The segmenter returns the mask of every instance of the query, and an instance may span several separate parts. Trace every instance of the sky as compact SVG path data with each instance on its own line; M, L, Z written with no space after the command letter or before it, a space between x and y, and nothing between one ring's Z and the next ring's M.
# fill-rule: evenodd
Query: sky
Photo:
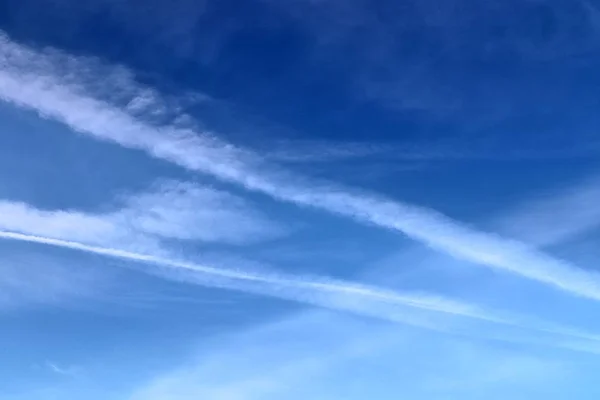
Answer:
M598 399L597 371L600 366L600 246L600 99L600 3L593 0L432 1L292 0L0 0L0 400L168 400L382 399Z

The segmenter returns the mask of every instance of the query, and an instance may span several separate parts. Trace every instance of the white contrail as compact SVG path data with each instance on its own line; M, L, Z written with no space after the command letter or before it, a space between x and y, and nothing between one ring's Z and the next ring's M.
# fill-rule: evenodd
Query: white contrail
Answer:
M370 305L379 305L384 309L388 306L398 305L484 320L497 323L512 323L506 319L489 315L473 306L442 298L423 295L401 294L397 292L360 284L321 278L302 278L285 276L281 274L251 273L242 272L238 270L218 268L118 249L84 244L77 242L0 230L0 238L41 244L70 249L130 261L152 265L168 270L145 270L145 272L164 276L173 279L210 286L243 291L295 301L308 303L331 308L337 308L369 315L378 314ZM385 319L395 319L391 312L387 317L383 315L378 315ZM353 299L362 300L358 302L345 301Z
M600 278L598 274L582 270L568 263L548 256L518 242L474 230L433 211L333 185L322 185L285 172L275 173L277 167L266 165L255 155L240 150L209 135L198 136L192 129L181 129L176 126L158 127L145 122L129 114L123 109L93 97L77 79L78 68L85 68L85 62L68 56L37 52L16 44L0 35L0 98L13 104L37 111L42 116L63 122L74 130L104 141L109 141L131 149L143 150L154 157L169 161L190 170L210 174L222 180L241 185L250 190L261 192L280 200L324 210L360 221L400 232L431 247L476 264L511 272L552 286L583 297L600 300ZM143 93L132 82L121 79L118 87L125 86L127 94ZM63 70L73 64L66 78L56 72L55 59L61 60Z
M152 265L157 268L151 270L145 269L144 272L174 280L206 286L240 291L283 299L390 321L409 324L433 330L444 330L434 323L406 314L401 307L406 307L473 319L556 335L571 337L600 343L600 335L541 321L526 321L519 317L483 309L476 306L444 298L424 294L404 293L356 283L315 277L309 278L285 276L281 274L248 273L237 270L211 267L195 263L170 259L112 248L89 245L77 242L0 230L0 238L40 244L75 250L143 264Z

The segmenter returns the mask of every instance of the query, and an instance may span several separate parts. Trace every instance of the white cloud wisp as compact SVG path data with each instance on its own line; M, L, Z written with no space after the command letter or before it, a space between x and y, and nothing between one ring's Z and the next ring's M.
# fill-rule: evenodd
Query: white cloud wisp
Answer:
M390 306L399 305L472 318L498 323L512 323L507 320L489 315L473 306L433 296L403 294L366 285L322 278L302 278L275 273L270 274L246 272L239 270L217 268L190 262L176 260L118 249L84 244L79 242L0 230L0 238L41 244L85 252L154 266L158 268L143 271L179 281L209 286L242 291L352 312L359 314L397 321L400 315L392 312Z
M143 268L143 272L186 283L239 291L312 305L390 321L403 323L433 330L445 329L426 319L411 316L406 313L407 308L440 313L456 317L462 317L529 330L596 342L600 340L600 336L574 329L537 321L533 323L518 317L483 309L477 306L441 297L418 293L404 293L368 285L320 277L300 277L271 272L245 272L239 269L225 269L148 254L139 253L113 248L89 245L74 241L64 240L0 230L0 239L34 243L84 252L155 267L151 269ZM581 349L586 349L586 345L581 345ZM136 265L131 268L140 269Z
M243 244L268 239L281 233L283 229L256 211L244 200L231 194L208 187L183 182L165 181L157 184L148 192L124 196L120 202L122 207L113 211L97 213L84 213L74 210L41 210L24 203L0 200L0 229L67 240L74 238L83 243L107 246L121 246L125 241L129 249L157 252L161 239L194 240L205 242L219 242L235 244Z

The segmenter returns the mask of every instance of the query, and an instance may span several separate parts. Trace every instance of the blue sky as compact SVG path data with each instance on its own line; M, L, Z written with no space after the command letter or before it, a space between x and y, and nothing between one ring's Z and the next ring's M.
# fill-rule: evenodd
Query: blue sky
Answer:
M598 321L600 236L600 145L599 128L600 4L592 0L450 1L232 1L0 0L0 400L59 399L123 400L416 399L597 399L600 394L595 377L600 364L600 325Z

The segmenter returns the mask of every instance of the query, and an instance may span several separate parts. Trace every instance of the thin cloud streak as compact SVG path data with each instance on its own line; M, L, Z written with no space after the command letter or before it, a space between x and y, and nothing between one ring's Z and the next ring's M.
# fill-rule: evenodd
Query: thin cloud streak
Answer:
M596 206L600 203L600 175L595 174L558 193L550 192L520 206L505 216L501 217L494 225L501 231L536 246L550 246L559 242L565 241L594 230L600 228L600 207Z
M590 333L541 321L528 321L506 314L504 315L472 305L444 298L422 294L405 294L368 285L317 277L304 278L275 274L244 272L237 270L211 267L191 262L187 262L112 248L88 245L77 242L11 232L0 230L0 239L13 240L64 248L154 266L154 270L142 269L143 272L186 283L240 291L302 303L415 326L441 332L446 329L429 320L409 315L401 307L436 312L453 316L470 318L486 322L596 342L600 342L600 336ZM579 344L582 351L599 351L584 344Z
M72 366L65 367L61 366L54 362L48 361L45 362L46 366L53 372L60 375L72 377L76 377L77 376L79 372L79 368Z
M249 190L260 192L280 200L323 210L369 224L400 232L433 248L470 262L509 272L541 282L579 296L600 300L600 275L582 270L566 262L552 258L521 243L472 229L434 211L330 184L320 184L286 172L275 172L277 168L264 162L257 156L208 135L199 136L193 129L183 129L176 126L155 126L134 117L116 106L81 93L81 88L70 81L64 82L45 65L52 65L53 58L18 45L5 38L0 39L0 98L15 105L35 110L42 116L63 122L74 130L101 140L112 142L127 148L142 150L154 157L174 163L189 170L210 174L222 180L240 185ZM143 93L133 82L119 82L127 85L127 93ZM24 72L14 66L33 65ZM73 80L77 71L71 71L69 79ZM37 74L29 73L33 68Z
M381 306L382 310L390 309L390 306L398 305L484 320L489 322L511 324L509 320L489 315L473 306L437 297L422 295L407 295L366 285L313 277L309 279L285 276L281 274L265 274L249 273L238 270L217 268L194 263L164 258L152 255L132 252L119 249L89 245L77 242L0 230L0 238L53 246L151 265L159 269L146 272L185 282L248 292L337 309L350 311L365 315L398 321L398 316L391 312L386 314L378 311L371 306ZM172 272L183 272L178 275Z
M108 247L119 246L126 240L129 250L144 252L148 249L156 249L162 239L195 240L206 242L221 242L237 244L245 244L267 239L282 234L285 230L255 210L248 202L227 192L214 189L210 187L176 181L159 181L147 192L126 195L118 200L122 207L109 212L88 213L72 210L42 210L34 208L25 203L0 200L0 229L67 240L75 237L80 242Z

